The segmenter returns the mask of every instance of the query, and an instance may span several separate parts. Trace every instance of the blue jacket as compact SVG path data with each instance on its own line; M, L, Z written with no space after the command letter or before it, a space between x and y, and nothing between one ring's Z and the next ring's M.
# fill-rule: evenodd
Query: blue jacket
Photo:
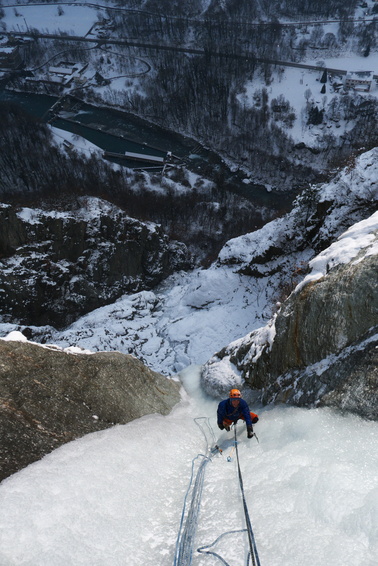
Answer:
M247 426L251 426L252 424L249 407L246 401L241 398L239 402L238 407L234 408L231 403L231 399L227 399L220 402L218 406L217 415L217 419L218 425L223 423L223 419L228 419L236 423L239 418L244 417Z

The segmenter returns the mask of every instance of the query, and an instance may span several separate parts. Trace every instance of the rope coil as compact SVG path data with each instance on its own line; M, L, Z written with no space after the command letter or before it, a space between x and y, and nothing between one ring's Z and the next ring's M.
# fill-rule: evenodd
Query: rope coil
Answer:
M192 564L194 539L196 531L204 481L206 466L211 461L211 457L202 454L198 454L192 461L191 475L188 488L185 495L178 536L177 538L174 561L174 566L189 566ZM197 552L212 555L219 559L226 566L231 566L220 555L213 551L205 550L212 547L225 536L230 534L246 532L248 536L249 550L246 562L246 566L248 566L251 558L252 566L261 566L256 545L251 522L245 497L242 474L241 473L235 423L234 428L234 447L236 455L239 483L242 496L243 506L246 524L246 529L228 531L219 536L213 543L197 548ZM213 454L218 451L222 455L222 451L215 443L216 441L214 433L209 423L209 419L205 417L193 419L204 435L206 443L206 452ZM208 431L212 436L215 445L214 449L210 449L209 439L203 426L207 426ZM201 457L202 460L195 475L194 471L195 464ZM192 491L191 496L191 501L188 513L186 510L190 491ZM205 422L200 424L201 420Z
M189 566L192 562L193 550L193 546L202 494L205 471L207 463L211 461L209 457L203 454L198 454L192 461L191 475L188 488L184 498L184 502L176 545L174 562L174 566ZM209 419L205 417L193 419L205 437L206 445L206 452L210 452L209 439L204 428L205 425L212 436L215 444L216 439L212 429L209 423ZM193 486L195 462L201 458L202 460L197 471ZM188 513L186 513L187 501L192 488L191 501ZM200 424L200 420L205 422Z

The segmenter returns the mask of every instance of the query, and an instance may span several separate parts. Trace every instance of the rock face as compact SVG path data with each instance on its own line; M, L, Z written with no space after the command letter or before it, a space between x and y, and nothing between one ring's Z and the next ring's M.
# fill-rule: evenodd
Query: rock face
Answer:
M144 223L129 217L121 210L107 202L92 198L80 198L76 207L64 212L28 209L17 210L9 205L1 205L0 210L0 314L4 322L16 322L29 325L50 325L60 328L66 326L87 312L114 301L124 293L150 289L176 270L190 267L189 254L184 244L169 241L156 224Z
M271 373L278 375L284 369L307 366L315 363L339 351L364 337L369 330L378 324L378 256L370 256L360 263L341 266L322 279L305 285L300 292L292 294L283 307L276 320L276 336L269 356Z
M254 367L250 367L246 377L249 384L259 383L262 388L262 398L263 402L282 401L303 405L330 405L354 411L368 418L378 419L378 349L378 256L372 256L359 263L339 267L323 279L305 285L300 292L291 296L276 319L276 335L271 348L264 351Z
M52 347L45 347L27 342L0 340L0 480L19 470L63 444L88 433L108 428L115 424L123 424L147 414L155 413L168 414L174 405L180 401L180 387L178 383L150 370L134 357L116 352L91 354L66 352Z
M367 418L378 419L378 216L377 212L371 218L352 227L333 245L311 261L310 266L319 270L315 275L310 273L285 302L276 316L266 327L253 332L249 336L226 347L209 361L204 367L202 375L203 384L208 391L216 373L228 367L229 385L245 383L257 392L259 397L264 403L283 402L304 406L325 405L353 411Z
M366 218L377 210L378 194L378 187L374 180L378 175L378 147L358 157L352 168L348 167L337 174L331 182L321 185L308 187L296 200L291 212L265 225L262 229L228 241L219 254L217 263L232 266L240 273L258 278L286 272L286 280L290 269L293 278L297 279L297 272L302 270L302 261L306 262L312 257L326 248L340 235L352 225Z

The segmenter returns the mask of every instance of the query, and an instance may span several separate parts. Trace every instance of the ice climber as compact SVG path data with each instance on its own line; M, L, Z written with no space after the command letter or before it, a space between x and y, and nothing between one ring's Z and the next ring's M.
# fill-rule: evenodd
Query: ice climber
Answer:
M235 423L240 419L244 420L246 424L248 438L252 438L254 435L253 428L253 424L257 423L258 419L258 415L250 411L249 407L246 401L242 399L241 391L237 389L231 389L228 399L221 401L218 406L217 413L217 422L218 426L221 430L225 429L229 432L231 424Z

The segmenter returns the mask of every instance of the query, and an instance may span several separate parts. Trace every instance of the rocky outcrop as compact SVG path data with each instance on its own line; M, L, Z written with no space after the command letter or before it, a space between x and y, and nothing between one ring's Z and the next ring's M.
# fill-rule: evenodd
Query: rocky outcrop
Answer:
M257 392L262 402L285 402L304 406L325 405L354 411L367 418L378 419L378 370L377 366L378 322L378 212L366 221L360 222L349 230L334 244L310 262L311 272L290 296L267 326L228 346L211 359L203 368L202 381L206 390L214 389L213 382L217 372L221 371L228 376L227 385L245 383Z
M294 368L284 373L267 385L263 392L262 399L264 403L287 403L302 406L328 406L356 413L365 418L378 420L378 393L378 326L367 333L365 339L358 340L338 353L305 368Z
M68 211L53 211L30 209L16 209L8 205L0 206L0 314L4 322L15 322L28 325L50 325L60 328L66 326L82 315L103 305L114 301L123 294L152 288L177 269L187 269L191 265L189 255L184 244L170 241L156 224L144 223L127 216L122 210L102 200L93 198L80 198Z
M218 257L217 264L232 266L240 273L258 278L283 273L282 283L289 276L296 280L303 269L303 263L332 244L334 240L352 225L366 218L377 210L378 186L375 180L378 175L378 147L361 155L352 166L339 172L331 182L321 185L309 186L298 196L290 213L268 223L261 229L230 240L225 244Z
M63 444L86 434L108 428L116 424L124 424L149 413L168 414L174 405L180 401L179 383L150 370L134 357L116 352L91 354L66 352L55 347L45 347L24 341L1 340L0 348L0 481Z

